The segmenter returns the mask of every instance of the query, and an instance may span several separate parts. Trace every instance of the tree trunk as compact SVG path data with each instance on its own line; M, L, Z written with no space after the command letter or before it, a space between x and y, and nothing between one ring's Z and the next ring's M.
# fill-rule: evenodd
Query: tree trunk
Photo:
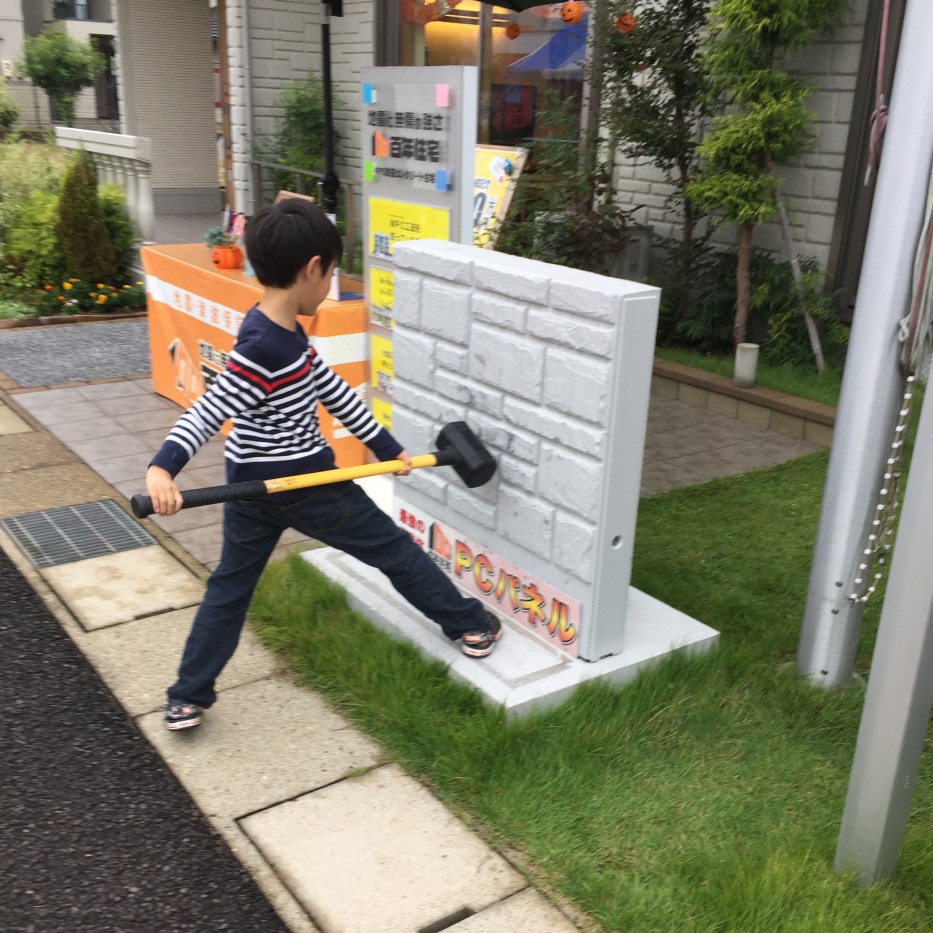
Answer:
M751 291L750 272L752 241L753 226L749 224L740 224L738 234L738 255L736 275L736 312L733 333L733 344L737 345L746 341L748 319L750 308L750 295Z

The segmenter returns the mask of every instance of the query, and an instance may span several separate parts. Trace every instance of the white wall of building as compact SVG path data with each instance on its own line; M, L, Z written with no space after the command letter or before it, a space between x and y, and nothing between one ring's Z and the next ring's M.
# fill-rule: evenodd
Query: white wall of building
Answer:
M816 138L815 144L796 165L780 166L779 171L791 213L791 224L799 255L815 257L824 269L828 260L847 142L868 0L853 0L844 25L835 29L830 37L813 43L790 59L788 67L814 89L808 100L808 107L815 115L812 130ZM664 203L671 192L661 172L649 164L639 164L617 157L615 179L620 201L627 206L646 205L634 216L638 222L653 225L656 235L679 236L679 216ZM787 259L779 223L776 219L758 227L755 234L754 245L773 251L781 259ZM723 225L716 238L725 244L734 245L736 241L734 225Z

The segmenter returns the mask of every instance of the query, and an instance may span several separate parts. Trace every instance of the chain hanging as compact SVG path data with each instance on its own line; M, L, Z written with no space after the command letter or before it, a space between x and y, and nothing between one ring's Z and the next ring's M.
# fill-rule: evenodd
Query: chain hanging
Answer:
M865 604L876 590L883 578L888 561L888 556L893 544L902 471L903 450L911 409L912 391L915 378L912 374L906 381L906 385L889 455L886 461L884 477L865 546L861 552L852 590L849 595L850 601Z

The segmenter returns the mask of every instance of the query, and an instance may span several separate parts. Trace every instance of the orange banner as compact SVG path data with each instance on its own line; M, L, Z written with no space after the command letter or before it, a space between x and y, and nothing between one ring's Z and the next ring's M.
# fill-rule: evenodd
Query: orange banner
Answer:
M142 247L140 254L146 277L147 301L152 377L155 391L187 408L197 400L225 366L246 311L259 300L263 290L256 279L240 270L219 269L211 263L207 247L199 244L174 244ZM368 368L367 318L363 298L338 301L324 301L314 317L299 317L299 321L325 362L365 398ZM319 415L323 434L333 448L339 467L354 466L368 462L367 449L321 407ZM342 280L341 286L344 291L362 291L361 284L352 280Z

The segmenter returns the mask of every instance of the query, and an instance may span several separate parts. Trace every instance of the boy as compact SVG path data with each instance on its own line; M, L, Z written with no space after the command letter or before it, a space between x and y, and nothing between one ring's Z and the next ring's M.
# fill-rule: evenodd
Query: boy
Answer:
M334 455L318 428L318 401L381 460L400 459L405 465L398 475L407 475L411 468L409 454L372 416L351 387L324 364L297 323L298 314L313 315L326 295L343 247L335 227L321 209L301 199L286 199L260 210L248 224L245 240L247 255L264 291L259 303L247 312L227 366L211 388L178 421L149 465L146 480L154 511L169 517L181 508L181 496L173 478L229 417L234 423L225 446L227 482L273 478L334 468ZM463 653L479 658L490 654L501 635L500 622L476 600L464 597L416 544L351 481L225 504L221 561L210 578L186 644L175 685L169 686L164 725L172 731L199 726L202 712L216 701L215 680L235 650L254 588L283 530L290 527L380 569L411 604L438 625L451 641L460 640Z

